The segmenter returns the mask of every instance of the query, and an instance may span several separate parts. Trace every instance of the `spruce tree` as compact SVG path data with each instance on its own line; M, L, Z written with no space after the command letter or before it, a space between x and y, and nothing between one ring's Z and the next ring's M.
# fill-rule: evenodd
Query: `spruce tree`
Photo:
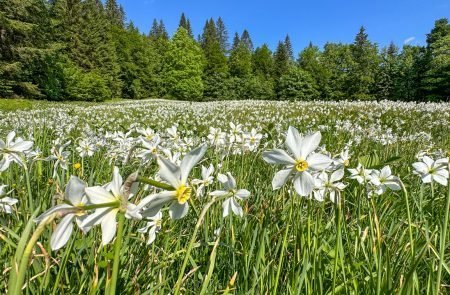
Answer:
M180 18L179 25L178 27L180 28L181 27L185 29L188 33L188 34L192 39L193 37L193 32L191 27L190 20L187 18L186 17L184 13L183 12Z
M252 61L253 71L256 76L258 76L262 77L266 79L270 79L272 77L274 64L272 53L267 44L264 44L260 47L256 48L256 49L253 54Z
M329 88L328 81L330 77L330 72L326 68L324 64L323 58L323 54L318 47L311 43L299 54L298 63L299 67L310 74L318 88L322 99L327 99L330 90Z
M249 32L245 29L242 34L240 40L240 41L243 45L247 47L247 49L251 52L253 52L254 49L252 40L251 39Z
M379 63L377 46L369 41L368 36L364 27L361 27L355 38L354 43L350 46L355 67L351 71L351 80L348 91L349 98L360 100L369 100L374 98L375 79L378 69L378 65Z
M122 7L118 5L116 0L106 0L105 9L106 15L111 24L116 26L123 27L124 27L125 16Z
M284 44L286 48L290 62L294 60L294 55L293 48L289 35L286 35L284 42Z
M231 51L229 59L229 70L231 75L236 77L243 78L247 78L251 74L252 70L252 54L248 46L248 43L244 42L241 40L233 50Z
M228 37L228 32L223 21L221 17L219 17L216 22L216 26L219 43L222 50L225 54L227 53L229 48Z
M387 48L383 48L381 52L381 60L380 69L376 78L376 95L378 99L396 99L396 91L399 72L398 61L398 49L393 42Z
M274 77L277 79L281 78L280 77L288 72L290 65L289 53L287 48L286 47L285 43L280 41L274 54Z

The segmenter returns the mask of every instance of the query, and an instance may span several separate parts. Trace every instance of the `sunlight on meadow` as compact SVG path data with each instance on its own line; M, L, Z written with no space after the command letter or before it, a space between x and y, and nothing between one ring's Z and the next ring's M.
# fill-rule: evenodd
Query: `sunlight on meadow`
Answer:
M123 294L415 294L450 292L449 207L450 103L368 102L324 102L231 101L200 103L158 100L112 102L99 104L39 102L0 109L0 289L19 295L22 290L34 294L81 294L114 293L117 288Z

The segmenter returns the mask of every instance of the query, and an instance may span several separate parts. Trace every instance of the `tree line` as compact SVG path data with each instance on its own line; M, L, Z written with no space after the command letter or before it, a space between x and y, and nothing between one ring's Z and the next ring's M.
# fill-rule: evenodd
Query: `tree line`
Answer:
M142 34L131 22L125 23L125 10L114 0L104 2L97 0L0 0L0 97L19 97L54 100L68 100L101 101L114 98L139 99L153 97L173 98L187 100L264 99L293 100L345 100L383 100L427 101L450 100L450 24L446 18L437 20L427 37L425 46L405 45L400 49L393 43L383 48L370 41L365 29L361 27L352 44L328 43L321 48L311 43L295 57L289 35L281 41L273 53L265 43L255 49L248 30L233 34L231 41L222 18L207 20L201 35L195 36L188 18L182 13L177 31L173 35L169 35L162 20L154 20L149 34Z

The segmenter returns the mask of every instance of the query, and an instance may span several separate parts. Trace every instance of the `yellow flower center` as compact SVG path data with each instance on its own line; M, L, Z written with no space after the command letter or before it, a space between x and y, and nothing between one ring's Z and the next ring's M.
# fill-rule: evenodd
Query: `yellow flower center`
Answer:
M81 164L79 163L75 163L73 166L74 170L75 168L76 170L81 168Z
M189 187L184 185L180 185L176 190L176 197L178 201L179 204L183 204L189 200L191 196L192 189Z
M344 166L347 166L345 167L349 166L349 161L347 158L344 162Z
M309 166L306 160L303 160L301 159L296 161L295 167L297 171L302 172L308 169Z

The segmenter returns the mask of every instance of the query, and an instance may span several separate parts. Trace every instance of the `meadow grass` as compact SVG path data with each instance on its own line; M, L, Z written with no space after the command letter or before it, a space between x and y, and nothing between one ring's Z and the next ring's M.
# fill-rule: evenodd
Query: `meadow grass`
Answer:
M165 219L154 243L146 246L146 236L137 232L143 222L128 220L124 224L117 291L121 294L172 294L179 283L181 294L445 294L450 292L450 233L443 222L448 210L449 188L436 184L421 184L419 176L413 175L411 166L420 150L448 152L450 145L448 104L421 106L398 105L318 104L312 111L309 104L269 103L203 104L174 102L112 103L110 108L103 104L42 104L37 107L25 101L0 100L0 108L4 116L0 139L13 129L26 138L32 136L34 143L47 156L57 138L73 141L68 148L71 152L67 170L58 169L55 177L51 160L28 162L30 189L23 168L13 164L7 171L0 173L0 184L6 184L13 190L12 195L19 200L12 215L0 213L0 258L2 269L0 276L0 290L6 291L14 257L37 227L30 221L27 238L27 225L33 213L31 207L40 213L57 203L70 175L77 175L91 186L110 182L113 165L118 165L124 177L139 169L141 175L153 176L158 168L154 161L144 165L134 156L124 163L108 154L112 147L107 144L97 150L92 157L82 159L75 150L79 139L88 137L97 132L130 130L132 124L140 123L162 132L176 122L182 135L203 142L210 126L227 128L224 122L242 122L247 128L253 126L267 135L255 151L238 154L218 152L211 147L200 164L213 164L219 172L232 172L240 188L247 188L252 196L243 204L244 218L233 215L223 218L220 202L213 203L196 228L202 210L212 199L208 196L190 199L191 209L185 219L177 220ZM321 202L298 196L290 183L275 192L271 184L273 176L279 169L264 162L261 155L263 150L282 145L283 133L290 124L304 131L322 129L322 143L335 155L350 143L352 157L348 169L363 161L367 166L380 167L388 163L404 185L404 189L368 198L366 188L348 178L339 203ZM43 232L32 249L27 267L24 288L28 294L99 294L109 287L114 259L114 244L101 247L101 232L97 227L84 236L77 227L66 246L58 251L50 251L50 238L55 225L53 221ZM338 126L337 119L356 123L345 130ZM388 144L383 142L382 133L392 133L394 138ZM134 198L139 201L149 193L142 188ZM193 171L193 178L202 178L197 166ZM420 131L429 134L424 140L420 135ZM82 163L81 168L76 169L73 163ZM215 182L210 190L221 187ZM409 135L412 140L400 139ZM162 212L167 218L167 208ZM36 112L27 115L29 109Z

